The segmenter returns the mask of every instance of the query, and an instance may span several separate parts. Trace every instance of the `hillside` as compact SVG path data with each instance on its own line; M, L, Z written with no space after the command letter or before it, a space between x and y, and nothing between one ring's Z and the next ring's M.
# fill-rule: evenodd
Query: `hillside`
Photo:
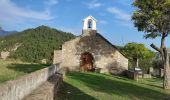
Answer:
M61 31L45 26L39 26L39 27L32 29L28 29L21 32L16 33L9 36L3 37L5 38L0 39L0 52L9 51L10 53L10 58L19 59L23 61L30 62L34 62L38 63L42 61L40 60L46 59L48 63L50 63L52 62L53 54L53 50L56 49L60 49L62 44L66 41L67 41L76 37L72 34Z

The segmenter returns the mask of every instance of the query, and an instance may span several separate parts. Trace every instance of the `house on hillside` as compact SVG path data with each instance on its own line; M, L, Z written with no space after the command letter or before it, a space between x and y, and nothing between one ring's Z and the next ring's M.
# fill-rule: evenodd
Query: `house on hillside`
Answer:
M62 50L55 50L54 53L54 57L53 62L54 64L59 63L60 63L61 67L66 68L67 68L72 71L77 71L82 70L87 71L91 71L95 69L100 69L100 72L103 73L121 74L122 73L126 70L128 69L128 59L123 56L113 44L112 44L99 33L97 31L96 24L97 20L93 17L91 16L89 16L83 20L83 25L82 34L76 38L72 40L65 42L62 46Z

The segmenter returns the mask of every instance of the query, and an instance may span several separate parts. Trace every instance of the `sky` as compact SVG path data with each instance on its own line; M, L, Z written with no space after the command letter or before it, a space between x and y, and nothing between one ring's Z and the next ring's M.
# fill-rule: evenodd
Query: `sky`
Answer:
M28 28L33 28L37 27L41 25L46 25L63 31L70 32L76 35L80 35L82 31L82 23L83 19L90 15L97 19L97 31L107 39L113 44L122 46L130 42L134 42L141 43L145 44L146 47L151 48L149 45L154 42L157 46L160 46L160 38L154 39L144 39L143 36L146 33L140 32L138 32L137 28L134 27L133 22L131 19L132 14L135 9L132 5L132 4L134 0L0 0L0 26L4 29L10 31L16 30L17 31L22 31ZM166 40L166 46L170 48L170 35Z

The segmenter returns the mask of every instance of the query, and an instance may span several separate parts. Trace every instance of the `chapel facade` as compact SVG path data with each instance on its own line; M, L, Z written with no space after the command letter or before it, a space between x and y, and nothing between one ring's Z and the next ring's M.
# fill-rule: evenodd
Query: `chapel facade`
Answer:
M62 50L54 50L54 55L53 64L61 63L60 64L60 66L64 68L67 68L71 71L93 71L97 68L100 69L100 73L101 73L122 74L124 71L128 69L128 59L123 56L118 50L118 49L100 34L97 31L97 24L96 26L97 21L94 17L90 16L89 16L83 20L83 25L82 34L76 38L66 42L62 45Z

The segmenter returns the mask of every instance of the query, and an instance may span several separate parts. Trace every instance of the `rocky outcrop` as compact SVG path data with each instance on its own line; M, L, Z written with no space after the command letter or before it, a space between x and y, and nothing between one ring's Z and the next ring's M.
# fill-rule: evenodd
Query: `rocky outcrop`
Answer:
M10 53L16 51L18 48L19 47L23 44L17 43L14 45L15 46L10 49L6 50L6 48L3 49L5 50L0 53L1 55L0 54L1 59L5 60L6 59L10 56Z

